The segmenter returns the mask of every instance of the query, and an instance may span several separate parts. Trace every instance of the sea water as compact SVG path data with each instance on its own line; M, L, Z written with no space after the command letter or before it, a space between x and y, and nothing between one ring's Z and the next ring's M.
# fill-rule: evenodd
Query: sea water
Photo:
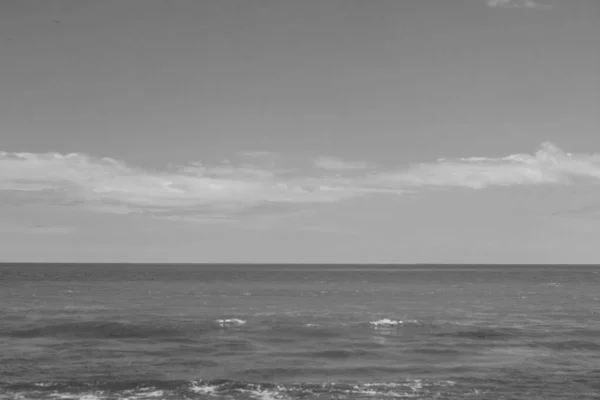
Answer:
M0 266L0 399L469 399L600 399L600 268L579 266L301 265L60 265L5 264Z

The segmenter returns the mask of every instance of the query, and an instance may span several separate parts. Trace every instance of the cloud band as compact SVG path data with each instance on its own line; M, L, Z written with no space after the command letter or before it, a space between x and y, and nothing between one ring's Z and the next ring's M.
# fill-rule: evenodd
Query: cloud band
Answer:
M18 153L0 152L0 201L11 201L62 204L113 213L139 213L172 218L193 219L228 219L254 213L280 213L288 209L296 210L309 204L329 203L355 197L376 194L397 194L429 187L451 187L481 189L492 186L555 184L566 184L584 181L600 182L600 155L569 154L550 143L544 143L538 151L532 154L515 154L500 158L478 157L447 159L400 168L367 172L361 170L367 165L328 157L319 158L312 165L318 169L307 169L303 175L291 177L276 170L249 166L217 166L207 167L197 163L162 171L154 171L130 166L123 162L109 158L92 157L84 154L34 153ZM334 177L318 172L324 169L338 172Z

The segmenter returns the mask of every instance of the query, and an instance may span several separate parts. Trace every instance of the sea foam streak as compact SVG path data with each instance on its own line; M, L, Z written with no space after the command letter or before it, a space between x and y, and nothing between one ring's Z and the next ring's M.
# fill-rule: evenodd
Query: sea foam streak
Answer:
M455 385L454 381L427 382L418 379L400 382L353 384L336 383L314 384L274 384L241 382L225 380L207 381L198 381L193 383L190 389L196 393L200 393L216 398L250 398L265 400L275 399L280 400L293 398L314 399L312 398L326 399L361 398L365 396L371 397L375 396L384 397L406 398L429 395L433 393L439 393Z
M288 384L258 383L229 380L196 381L184 382L155 382L151 385L133 382L127 384L96 383L93 387L87 385L45 384L21 385L0 385L0 399L33 399L96 400L121 399L125 400L178 399L184 398L191 399L236 399L283 400L298 398L328 400L350 398L420 398L427 398L443 393L453 395L460 395L461 391L455 391L455 381L424 381L419 379L394 382L377 382L357 384L335 383L302 383Z

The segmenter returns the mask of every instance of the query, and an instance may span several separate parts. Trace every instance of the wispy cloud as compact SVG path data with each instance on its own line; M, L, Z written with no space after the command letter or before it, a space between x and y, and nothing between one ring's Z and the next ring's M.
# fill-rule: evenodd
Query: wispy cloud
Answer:
M434 163L423 163L402 171L388 172L379 175L379 179L385 182L391 182L410 187L436 187L450 186L480 189L491 186L504 186L534 184L566 184L584 180L600 182L600 155L575 155L564 152L551 143L544 143L535 154L517 154L499 158L475 157L455 159L441 159Z
M331 202L362 194L360 187L352 187L352 182L322 178L284 178L274 171L248 166L236 167L231 165L207 166L197 163L161 171L152 171L130 166L114 159L92 157L84 154L32 153L14 153L0 152L0 191L25 201L50 197L54 203L76 204L85 208L114 213L140 213L161 216L183 216L208 218L212 216L227 217L269 205L289 206L298 204Z
M68 234L74 232L74 228L67 226L55 226L33 225L29 225L7 222L3 220L0 224L0 234L25 234L48 235L59 235Z
M330 203L360 196L379 194L401 194L426 188L449 187L479 189L494 186L557 184L571 184L581 182L600 182L600 155L568 154L551 143L544 143L538 151L532 154L515 154L497 158L477 157L445 159L394 169L365 171L366 164L322 158L319 165L326 170L322 176L314 176L315 169L289 174L283 170L245 164L238 166L232 164L209 166L198 163L158 170L141 169L110 158L98 158L83 154L33 153L14 153L0 152L0 204L23 204L28 202L58 204L101 212L126 214L135 213L156 217L204 222L209 221L233 221L251 216L290 215L306 210L311 204ZM329 173L332 169L337 171L333 178Z
M487 0L487 4L491 7L517 8L543 9L549 9L553 7L550 5L537 3L532 0Z
M278 156L278 154L273 152L265 151L244 151L237 153L241 156L252 158L269 158Z
M595 220L600 217L600 206L596 205L585 205L585 206L566 208L561 209L552 213L555 216L561 216L575 218L581 218L588 219L592 218Z
M334 157L328 157L324 156L316 159L314 165L318 168L329 170L357 170L366 169L370 167L368 163L352 161L347 161Z
M282 156L278 153L267 151L241 151L237 155L248 160L261 163L266 163L271 164L275 162Z

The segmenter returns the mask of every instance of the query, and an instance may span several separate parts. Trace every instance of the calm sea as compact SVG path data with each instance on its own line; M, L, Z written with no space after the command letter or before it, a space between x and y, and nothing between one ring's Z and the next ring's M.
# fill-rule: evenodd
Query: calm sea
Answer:
M465 399L600 399L600 267L564 266L456 266L260 265L27 265L5 264L0 266L0 399Z

